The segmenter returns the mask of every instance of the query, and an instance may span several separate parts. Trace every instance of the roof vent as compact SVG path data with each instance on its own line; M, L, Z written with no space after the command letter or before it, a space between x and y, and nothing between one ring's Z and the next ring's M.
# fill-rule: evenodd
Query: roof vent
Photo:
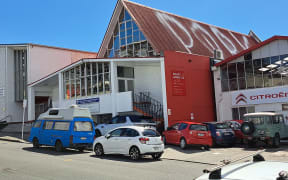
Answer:
M223 58L223 54L222 50L216 49L214 51L214 59L221 60L225 59Z

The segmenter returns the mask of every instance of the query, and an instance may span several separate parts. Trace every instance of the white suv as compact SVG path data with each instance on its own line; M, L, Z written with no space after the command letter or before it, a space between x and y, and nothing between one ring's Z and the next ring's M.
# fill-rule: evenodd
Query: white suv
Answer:
M98 124L95 128L95 136L97 137L105 135L107 132L115 128L125 126L138 126L149 127L155 129L156 129L156 124L152 119L151 117L135 115L129 115L125 116L116 116L111 119L107 124Z
M141 155L151 155L153 159L158 160L163 153L164 149L164 145L160 134L156 130L149 128L140 127L134 126L125 126L114 129L106 134L105 136L102 136L95 139L93 145L93 149L96 155L96 156L100 156L104 154L117 154L130 155L131 159L135 160L139 159Z

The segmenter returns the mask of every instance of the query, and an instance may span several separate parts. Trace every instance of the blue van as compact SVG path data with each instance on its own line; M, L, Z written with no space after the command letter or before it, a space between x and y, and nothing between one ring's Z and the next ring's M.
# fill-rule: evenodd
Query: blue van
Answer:
M55 146L57 152L61 152L65 148L73 148L82 151L86 148L91 147L93 143L95 134L93 120L91 119L91 115L88 109L84 108L79 108L76 106L72 106L71 108L65 109L57 109L53 108L42 114L39 117L34 123L30 134L29 141L33 143L33 147L38 148L42 145Z

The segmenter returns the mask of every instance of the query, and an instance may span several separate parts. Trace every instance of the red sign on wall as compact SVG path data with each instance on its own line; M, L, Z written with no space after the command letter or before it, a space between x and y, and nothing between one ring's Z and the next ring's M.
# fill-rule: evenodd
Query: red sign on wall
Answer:
M171 75L172 77L172 95L175 96L185 96L186 94L186 89L185 82L184 71L172 71Z

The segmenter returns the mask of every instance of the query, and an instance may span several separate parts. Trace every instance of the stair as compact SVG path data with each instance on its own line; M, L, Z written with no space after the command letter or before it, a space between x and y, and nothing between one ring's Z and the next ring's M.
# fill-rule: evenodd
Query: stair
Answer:
M164 127L163 109L163 105L158 100L154 99L151 97L149 92L141 92L137 94L135 92L133 99L133 108L136 112L140 113L145 116L149 116L152 117L155 122L157 126L157 130L161 133L163 131Z

